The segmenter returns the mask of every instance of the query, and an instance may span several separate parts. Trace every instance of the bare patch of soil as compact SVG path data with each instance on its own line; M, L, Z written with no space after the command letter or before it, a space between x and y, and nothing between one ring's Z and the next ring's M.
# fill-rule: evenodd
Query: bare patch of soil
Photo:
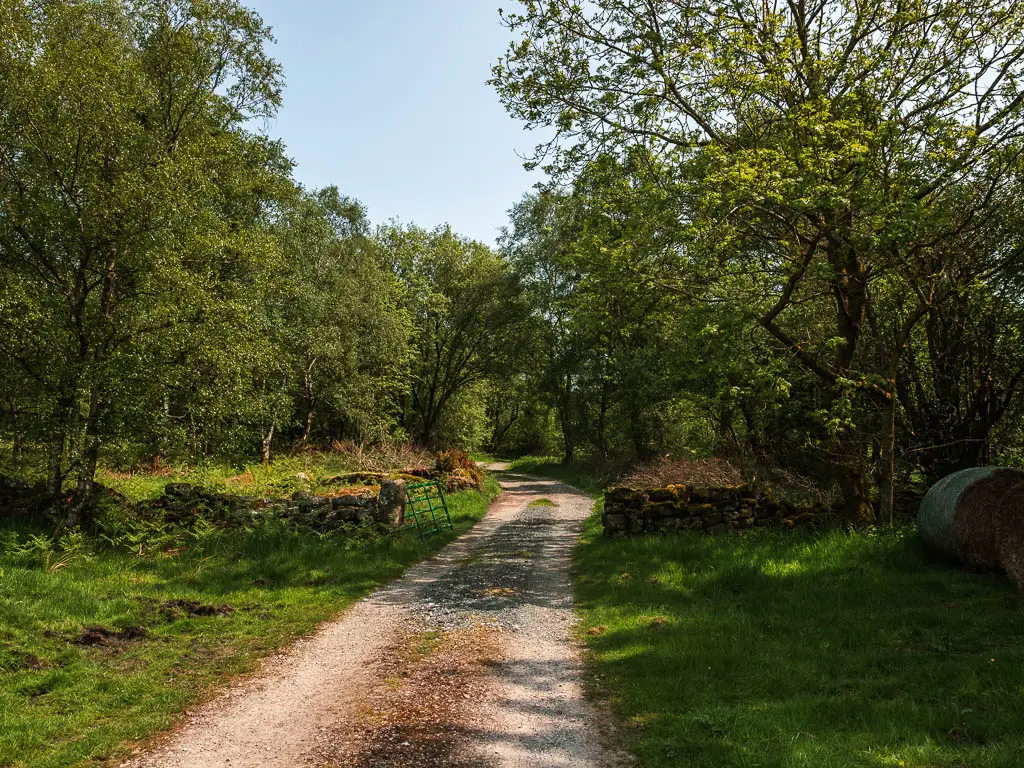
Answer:
M234 612L234 608L228 604L214 605L206 605L195 601L176 599L161 603L158 610L167 620L171 621L186 617L207 617L228 615Z
M114 630L101 626L85 626L74 643L84 646L107 646L140 641L148 638L148 631L143 626L133 626L118 630Z

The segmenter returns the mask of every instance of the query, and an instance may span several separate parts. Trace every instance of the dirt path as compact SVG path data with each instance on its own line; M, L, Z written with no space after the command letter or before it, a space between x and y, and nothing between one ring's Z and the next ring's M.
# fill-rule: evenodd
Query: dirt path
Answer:
M233 687L193 714L165 742L125 764L124 768L372 767L453 766L541 766L587 768L617 764L598 739L604 722L581 695L579 651L570 637L574 619L568 570L579 526L590 510L590 498L557 482L505 474L500 477L504 491L481 523L434 558L410 570L402 579L376 592L284 654L269 659L261 673Z

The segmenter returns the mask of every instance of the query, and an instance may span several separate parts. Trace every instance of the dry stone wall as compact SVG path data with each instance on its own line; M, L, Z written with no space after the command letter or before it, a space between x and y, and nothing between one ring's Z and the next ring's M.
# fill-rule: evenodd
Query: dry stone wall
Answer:
M332 532L371 522L386 530L400 528L404 523L407 484L420 482L438 474L425 469L421 474L405 474L400 478L374 473L355 473L326 480L327 485L372 484L380 488L379 494L368 489L349 493L318 495L305 491L296 491L290 498L252 496L215 492L187 483L173 482L165 486L163 495L153 500L134 503L112 490L97 486L97 497L108 496L116 500L119 507L133 510L144 519L188 526L204 521L223 527L242 527L270 520L281 520L293 525L323 532ZM0 519L42 514L47 506L48 497L44 485L32 485L0 475ZM458 476L443 475L438 479L450 490L458 491L475 485Z
M776 526L792 527L816 524L829 515L825 507L801 510L788 503L775 501L769 494L759 494L747 486L723 488L702 488L684 485L673 485L663 488L651 489L615 488L606 492L603 519L605 536L627 536L697 530L711 535L754 528Z
M0 475L0 519L30 515L38 511L45 504L46 492L45 485L32 485L9 478Z
M374 522L388 529L400 526L404 511L405 486L402 481L384 480L379 494L366 493L335 496L317 496L305 491L297 492L287 499L254 497L213 493L185 483L172 483L167 485L163 496L147 504L143 514L184 526L200 519L224 526L242 526L272 519L282 520L295 525L324 532L336 531L353 525Z

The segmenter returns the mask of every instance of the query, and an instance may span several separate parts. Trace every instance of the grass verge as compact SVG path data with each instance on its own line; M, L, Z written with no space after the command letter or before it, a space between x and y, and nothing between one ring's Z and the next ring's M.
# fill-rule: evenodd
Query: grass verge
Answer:
M624 741L645 768L680 766L691 768L1009 768L1024 764L1024 603L999 575L968 574L929 560L910 529L887 532L760 533L746 537L685 535L621 540L604 539L596 515L588 521L576 561L577 596L593 682L624 723Z
M389 466L386 461L368 462L344 453L310 453L282 457L269 464L252 463L239 466L215 461L192 465L172 465L157 474L148 471L138 472L122 472L109 468L102 468L97 474L97 482L118 492L133 501L147 500L159 497L168 483L179 482L194 484L212 492L258 496L287 496L297 490L317 490L333 476L362 471L389 471L401 469L399 465ZM423 465L433 464L423 459Z
M556 458L548 457L527 456L515 459L509 462L508 472L548 477L566 483L592 495L597 495L604 489L605 481L595 471L583 463L562 464Z
M176 713L206 697L229 677L255 669L259 657L309 632L378 585L396 577L479 520L498 489L491 479L486 490L449 496L455 531L423 543L411 535L388 539L324 537L268 526L251 532L208 530L184 549L143 554L86 545L71 558L26 560L25 555L0 554L0 766L7 768L50 768L105 764L125 755L130 744L169 727Z

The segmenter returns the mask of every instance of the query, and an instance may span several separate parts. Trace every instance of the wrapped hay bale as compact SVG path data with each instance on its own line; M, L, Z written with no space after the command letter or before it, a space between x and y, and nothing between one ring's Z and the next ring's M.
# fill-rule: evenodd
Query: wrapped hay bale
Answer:
M1024 473L1013 469L988 467L966 469L948 476L934 485L922 501L918 517L919 531L926 544L936 551L974 567L1000 568L1000 549L997 531L1001 502L1011 489L1024 482Z
M1001 502L997 522L997 533L1000 561L1011 581L1018 590L1024 591L1024 481L1013 486L1004 496Z

